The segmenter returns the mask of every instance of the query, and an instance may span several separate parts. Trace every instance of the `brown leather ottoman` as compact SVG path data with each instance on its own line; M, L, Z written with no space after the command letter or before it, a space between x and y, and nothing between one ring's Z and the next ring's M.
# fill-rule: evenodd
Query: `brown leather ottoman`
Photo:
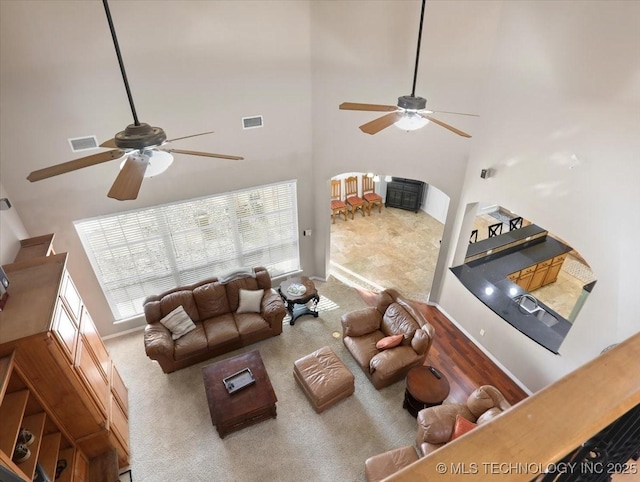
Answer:
M407 446L396 449L368 458L365 462L365 474L367 482L378 482L388 477L403 468L418 460L419 458L415 449L411 446Z
M354 391L354 376L337 356L330 347L326 346L294 362L294 377L318 414L343 399L349 397Z

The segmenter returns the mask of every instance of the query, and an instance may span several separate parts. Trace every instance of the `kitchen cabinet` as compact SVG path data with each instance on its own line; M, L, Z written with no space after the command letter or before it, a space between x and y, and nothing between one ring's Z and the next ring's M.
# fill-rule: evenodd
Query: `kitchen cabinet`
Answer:
M423 199L426 186L424 182L415 180L393 177L391 182L387 183L386 197L385 202L385 207L394 207L413 211L417 213L421 206Z
M533 291L543 286L546 275L551 264L551 259L543 262L536 265L535 271L529 285L529 291Z
M523 289L530 292L548 284L555 282L567 254L566 253L530 266L517 272L512 273L506 276L512 281L517 284Z
M568 254L564 254L560 255L553 258L548 271L545 277L543 285L555 282L566 258Z
M533 277L535 270L535 264L522 270L517 273L519 273L517 278L514 282L520 286L523 289L527 291L529 290L529 286Z
M0 316L0 355L11 369L0 395L0 425L6 422L11 426L2 425L0 440L0 461L25 480L32 480L35 463L43 459L47 465L45 469L52 480L55 473L55 462L60 458L66 458L69 467L57 481L88 481L91 461L115 449L118 464L122 467L129 464L127 391L103 343L71 277L66 269L67 253L32 257L3 267L10 281L10 297ZM20 425L29 428L44 447L30 448L33 455L19 467L11 459ZM114 412L113 404L118 404L118 411Z

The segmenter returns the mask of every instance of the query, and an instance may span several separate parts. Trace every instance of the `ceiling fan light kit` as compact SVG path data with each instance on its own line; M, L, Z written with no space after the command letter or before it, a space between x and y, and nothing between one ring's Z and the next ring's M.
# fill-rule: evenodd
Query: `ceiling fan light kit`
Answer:
M134 122L110 139L102 143L99 147L112 149L106 151L31 172L27 178L31 182L38 181L112 160L125 158L120 166L120 170L107 196L119 200L132 200L137 198L143 179L159 175L167 170L174 160L172 153L235 160L242 160L242 157L198 151L168 148L167 144L180 140L214 133L211 131L167 140L166 133L162 128L139 122L135 108L110 11L107 0L103 0L104 7Z
M411 95L399 96L397 106L344 102L338 107L342 110L372 111L391 112L360 126L361 131L372 135L377 133L393 124L403 130L410 131L419 129L432 122L453 132L463 137L471 138L469 134L430 116L430 114L439 113L474 116L478 115L444 111L434 111L426 109L426 99L415 95L422 31L426 0L422 0L422 5L419 26L415 65Z
M406 111L402 118L395 123L396 127L402 130L409 131L417 130L425 126L429 123L429 120L423 117L415 111Z
M142 153L131 154L143 162L148 163L143 178L150 178L164 173L171 165L174 159L172 155L166 151L156 150L151 151L146 151ZM127 158L125 158L120 165L121 170L124 168Z

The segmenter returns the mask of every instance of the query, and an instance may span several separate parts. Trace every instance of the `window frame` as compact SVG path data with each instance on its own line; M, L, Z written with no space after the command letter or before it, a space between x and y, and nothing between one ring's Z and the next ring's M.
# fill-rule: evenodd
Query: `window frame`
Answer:
M142 302L148 296L235 270L265 266L272 277L279 277L300 271L300 258L297 197L297 180L284 181L121 212L74 221L74 226L116 322L143 315Z

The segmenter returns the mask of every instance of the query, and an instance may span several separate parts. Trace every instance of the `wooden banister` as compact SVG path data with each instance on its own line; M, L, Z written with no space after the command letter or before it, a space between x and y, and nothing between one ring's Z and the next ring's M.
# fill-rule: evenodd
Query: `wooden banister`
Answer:
M640 332L516 405L493 420L474 429L386 479L392 481L436 480L440 481L487 480L529 481L537 477L546 467L559 461L566 455L640 403Z

